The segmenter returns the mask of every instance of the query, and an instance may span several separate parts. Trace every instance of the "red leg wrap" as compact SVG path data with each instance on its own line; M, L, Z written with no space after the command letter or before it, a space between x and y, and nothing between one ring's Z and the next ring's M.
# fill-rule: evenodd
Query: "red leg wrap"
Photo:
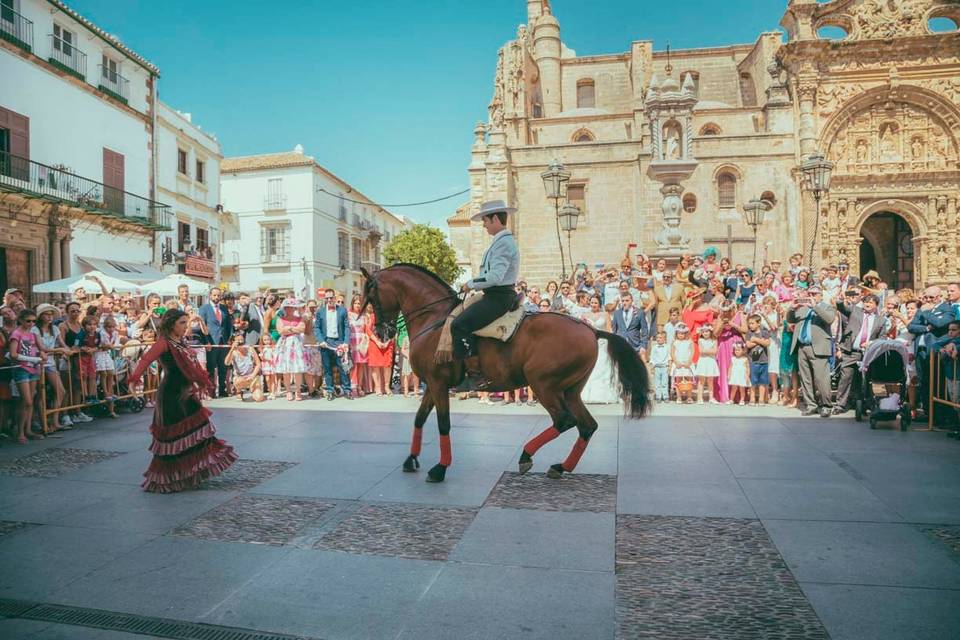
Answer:
M452 462L452 457L451 444L449 435L439 435L440 453L440 464L446 466L450 466Z
M422 440L422 428L418 428L414 427L411 448L410 453L414 456L419 456L421 452Z
M560 436L560 432L553 426L551 426L532 439L524 446L524 450L528 455L532 456L545 444Z
M577 439L570 453L566 459L562 464L563 469L568 472L573 471L586 449L589 442L581 437Z

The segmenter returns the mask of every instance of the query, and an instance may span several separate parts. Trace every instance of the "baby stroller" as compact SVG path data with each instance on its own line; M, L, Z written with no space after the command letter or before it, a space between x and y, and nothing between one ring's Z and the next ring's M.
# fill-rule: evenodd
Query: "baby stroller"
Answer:
M871 343L864 354L860 367L862 382L860 398L856 400L855 417L859 423L869 413L870 429L875 429L878 421L893 421L899 416L901 431L907 431L911 422L911 410L906 401L908 378L908 350L904 344L895 340L883 339ZM894 392L889 389L890 385L899 385L899 392Z
M133 395L133 390L129 382L129 375L131 371L131 360L122 355L115 359L115 370L117 395L122 398L115 401L115 410L120 411L128 411L131 413L140 413L144 408L146 404L145 397Z

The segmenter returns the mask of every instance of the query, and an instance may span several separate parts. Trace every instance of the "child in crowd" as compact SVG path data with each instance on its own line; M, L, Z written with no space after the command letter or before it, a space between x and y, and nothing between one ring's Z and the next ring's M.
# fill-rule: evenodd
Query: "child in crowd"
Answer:
M666 334L666 344L671 348L675 338L677 326L681 323L681 310L676 308L671 308L669 312L668 321L664 325L663 329Z
M276 355L272 337L269 333L265 333L262 338L262 347L260 355L262 370L265 377L268 395L268 399L274 399L281 394L280 376L276 375L275 371Z
M681 322L676 326L676 335L671 350L672 374L677 395L677 403L692 403L694 373L693 368L694 346L693 342L690 338L688 326Z
M670 357L670 348L667 344L667 337L666 332L661 330L657 332L655 342L650 348L649 363L653 368L654 375L655 401L669 401L669 379Z
M700 326L699 351L699 357L696 364L696 374L698 378L697 393L697 400L699 404L703 404L705 390L711 404L716 404L716 400L713 396L713 389L714 379L719 376L719 367L716 359L717 347L717 342L713 335L713 326L708 323Z
M749 375L749 361L746 355L746 350L743 342L737 341L733 346L733 353L727 376L729 388L729 399L726 404L747 404L750 384Z
M99 335L100 343L98 349L94 355L96 373L100 374L104 394L111 418L118 418L114 405L114 391L115 367L113 349L119 348L119 333L117 329L116 321L113 317L108 315L104 319L102 328Z
M36 316L31 309L23 309L17 316L17 327L11 334L9 339L11 359L20 365L13 372L13 380L17 387L20 399L17 420L17 440L19 444L26 444L29 439L44 439L44 435L31 431L31 421L33 414L35 398L43 359L37 334L32 331L36 323Z
M87 404L96 404L98 400L97 395L97 372L95 360L95 356L100 348L101 336L98 327L98 318L94 315L88 315L83 318L81 331L78 337L78 341L80 345L80 355L79 359L82 393Z
M749 355L750 367L751 401L756 406L767 403L767 395L769 383L769 356L768 351L771 341L770 331L762 327L762 319L759 314L749 315L747 320L748 330L746 336L746 349Z

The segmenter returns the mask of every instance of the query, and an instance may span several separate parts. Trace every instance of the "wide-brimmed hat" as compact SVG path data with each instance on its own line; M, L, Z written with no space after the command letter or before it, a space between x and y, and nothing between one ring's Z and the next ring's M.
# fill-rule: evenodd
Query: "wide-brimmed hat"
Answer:
M40 303L36 308L36 313L37 317L41 316L44 312L54 312L55 316L59 315L59 309L55 306L51 304L47 303Z
M878 273L874 270L870 270L863 274L862 279L865 280L871 277L875 279L880 280L880 277Z
M480 221L483 217L497 213L502 212L509 214L516 212L516 208L507 206L504 200L496 199L498 200L492 200L482 203L479 212L475 214L471 217L471 221Z
M281 309L286 308L299 308L305 306L305 302L301 300L294 298L288 298L283 301L281 305Z

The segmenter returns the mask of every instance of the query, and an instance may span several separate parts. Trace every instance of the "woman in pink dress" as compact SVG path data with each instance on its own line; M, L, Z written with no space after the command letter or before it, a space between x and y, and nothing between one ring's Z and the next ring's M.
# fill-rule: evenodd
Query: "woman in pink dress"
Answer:
M368 365L369 338L366 331L367 317L361 311L361 298L358 294L351 299L351 307L348 313L348 319L351 331L351 339L350 343L351 355L354 365L351 371L351 385L355 396L360 397L364 396L370 383Z
M720 371L714 383L714 397L723 404L729 400L729 388L727 376L733 357L733 343L743 342L743 336L746 332L745 321L743 315L732 301L725 301L721 307L720 313L714 322L714 333L717 337L718 344L716 358Z

